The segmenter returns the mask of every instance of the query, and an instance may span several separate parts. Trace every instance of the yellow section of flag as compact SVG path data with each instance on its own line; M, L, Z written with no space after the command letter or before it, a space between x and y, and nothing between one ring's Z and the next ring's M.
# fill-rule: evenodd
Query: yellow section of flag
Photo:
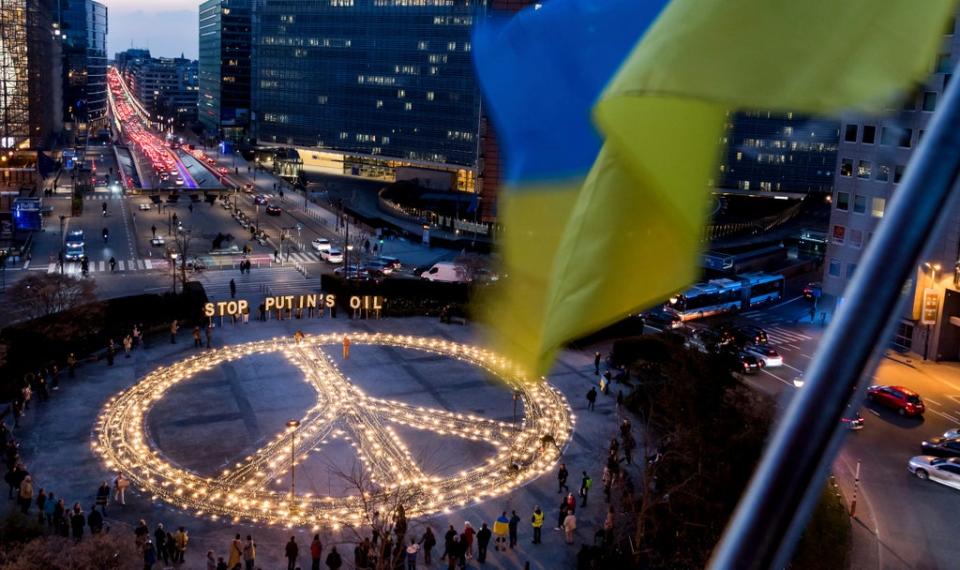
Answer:
M844 110L877 111L928 73L942 41L942 33L954 7L954 0L843 0L674 0L635 48L595 108L595 120L605 137L605 145L579 193L515 193L503 201L508 212L520 200L525 206L504 218L508 228L503 247L507 272L524 278L509 284L499 307L515 312L496 325L501 347L532 375L548 371L556 351L566 343L667 298L695 280L700 270L701 234L707 220L708 182L715 171L725 114L728 109L768 109L806 113L833 113ZM559 224L558 229L546 229L542 224Z

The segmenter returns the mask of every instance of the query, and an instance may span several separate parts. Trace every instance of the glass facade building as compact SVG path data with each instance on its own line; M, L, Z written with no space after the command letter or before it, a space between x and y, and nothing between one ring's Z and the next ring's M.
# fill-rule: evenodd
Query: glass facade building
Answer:
M198 116L208 135L240 140L245 137L249 129L251 101L251 43L252 37L251 16L252 0L207 0L200 5L199 18L199 64L198 68L199 92Z
M483 16L487 6L483 0L258 0L254 11L253 72L253 97L257 142L328 150L351 156L347 173L360 174L373 163L416 164L464 167L475 173L478 164L481 100L471 55L471 31L475 19Z
M107 53L108 13L106 5L91 0L60 0L60 24L63 36L63 117L65 122L84 125L90 128L105 126L107 113Z
M833 188L839 138L839 125L837 121L817 120L791 113L754 112L732 114L724 142L728 152L720 167L719 187L754 191L831 193Z

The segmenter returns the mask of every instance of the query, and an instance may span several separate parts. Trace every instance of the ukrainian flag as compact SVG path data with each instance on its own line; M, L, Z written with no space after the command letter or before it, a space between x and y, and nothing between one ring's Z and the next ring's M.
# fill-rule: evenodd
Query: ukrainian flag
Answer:
M708 182L715 171L726 113L736 109L788 111L809 114L833 114L843 111L878 112L926 76L942 42L942 32L953 11L954 0L713 0L553 0L526 10L507 21L492 20L477 26L474 41L475 65L508 162L505 187L498 210L506 230L500 244L505 285L488 307L496 345L532 375L544 374L562 345L667 298L698 278L709 195Z

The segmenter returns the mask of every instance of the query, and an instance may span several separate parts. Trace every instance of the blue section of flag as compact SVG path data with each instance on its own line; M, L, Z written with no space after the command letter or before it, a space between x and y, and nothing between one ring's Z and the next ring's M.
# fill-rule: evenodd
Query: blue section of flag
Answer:
M506 181L512 185L568 179L585 175L597 157L602 141L591 121L592 108L605 87L635 45L667 4L669 0L554 0L528 8L509 19L495 16L475 27L473 51L478 75L506 157Z

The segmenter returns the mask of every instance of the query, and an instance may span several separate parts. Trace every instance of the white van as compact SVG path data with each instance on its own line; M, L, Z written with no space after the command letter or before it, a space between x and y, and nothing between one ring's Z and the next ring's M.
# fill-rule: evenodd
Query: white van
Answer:
M442 282L464 283L469 281L466 272L464 268L452 262L438 262L420 275L421 279L429 281Z

